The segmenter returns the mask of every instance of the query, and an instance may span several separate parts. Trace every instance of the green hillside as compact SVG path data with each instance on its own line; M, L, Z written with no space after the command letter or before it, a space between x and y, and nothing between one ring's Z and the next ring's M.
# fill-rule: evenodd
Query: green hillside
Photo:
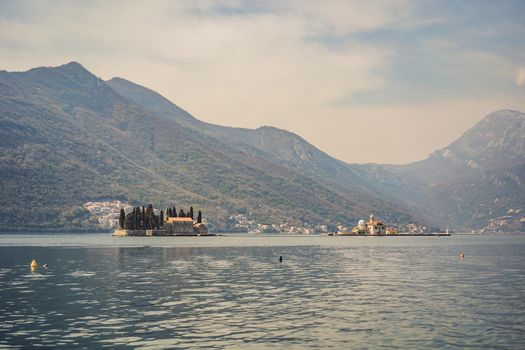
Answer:
M381 213L386 222L401 223L417 221L399 206L362 193L338 188L330 182L303 173L296 168L277 162L250 148L238 147L169 119L124 97L77 63L71 63L55 68L39 68L20 73L0 72L0 219L3 230L49 230L92 229L97 226L81 207L83 202L104 199L122 199L135 204L151 203L159 207L174 204L181 207L195 206L203 210L213 230L230 230L229 214L248 213L257 221L275 223L351 223L372 213Z

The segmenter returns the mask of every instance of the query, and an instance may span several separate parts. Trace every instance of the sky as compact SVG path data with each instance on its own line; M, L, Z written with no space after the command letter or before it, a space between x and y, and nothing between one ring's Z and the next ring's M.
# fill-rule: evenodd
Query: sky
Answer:
M303 0L249 1L18 1L0 0L0 70L22 71L39 66L56 66L75 60L104 80L119 76L155 90L203 121L224 125L251 128L268 125L292 131L332 156L350 163L385 163L402 164L426 158L432 151L446 146L490 112L507 108L525 112L525 1L452 1L405 0L375 1L334 0L318 1Z

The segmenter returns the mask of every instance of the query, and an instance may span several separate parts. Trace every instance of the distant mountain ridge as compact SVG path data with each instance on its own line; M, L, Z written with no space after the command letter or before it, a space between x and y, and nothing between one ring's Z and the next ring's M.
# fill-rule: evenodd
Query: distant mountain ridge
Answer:
M424 200L430 204L428 209L439 214L436 218L442 222L448 222L455 227L467 229L479 229L486 225L491 219L503 216L510 210L517 210L521 212L525 209L524 167L525 163L525 114L517 111L501 110L489 114L449 146L435 152L428 158L420 162L410 164L401 168L402 173L416 176L429 186L418 190L425 193Z
M372 213L381 213L386 222L399 225L423 221L402 207L379 196L349 189L303 171L285 156L288 151L278 154L266 147L264 134L270 128L264 128L253 131L215 126L201 122L162 97L157 104L158 95L147 89L136 92L115 87L119 80L102 81L76 62L57 67L44 67L18 73L0 72L0 223L4 229L33 230L50 230L93 229L95 223L81 206L83 202L108 198L126 200L136 204L151 203L158 207L176 204L182 207L193 205L204 211L213 230L234 230L230 215L240 213L260 222L285 223L290 225L351 223ZM305 148L301 152L309 152L314 148L295 135ZM263 135L263 142L250 139L253 133ZM345 169L344 163L337 161L337 165ZM325 155L318 150L311 153Z
M449 146L434 152L427 159L406 165L348 164L329 156L294 133L268 126L253 130L215 125L203 122L154 91L120 78L102 81L75 61L58 67L42 67L23 72L0 71L0 215L4 229L91 229L96 224L81 207L82 202L104 198L115 198L137 203L152 203L161 207L175 203L182 206L194 205L203 209L214 230L234 230L230 215L240 213L261 222L301 225L307 223L351 225L373 212L389 224L405 225L410 223L461 230L479 229L502 230L524 230L521 221L525 207L525 116L522 112L503 110L491 113Z
M525 115L521 112L509 110L501 110L490 113L450 145L434 152L425 160L401 166L375 165L360 165L361 173L366 180L387 196L393 194L403 203L417 210L431 224L463 230L483 229L496 220L500 227L492 227L491 230L518 230L525 230L525 219L521 225L525 210L525 172ZM506 217L508 212L519 213L513 217ZM371 168L376 168L372 173Z
M428 182L438 184L444 180L443 176L448 175L452 170L458 175L470 177L483 171L508 168L525 161L525 118L522 112L507 110L501 110L489 114L450 145L434 152L425 160L411 164L411 168L421 172Z
M284 165L293 167L304 173L330 182L339 188L344 188L378 198L382 196L363 179L356 174L354 167L330 156L309 143L301 137L291 132L273 127L267 126L262 126L256 129L236 128L205 123L195 118L157 93L139 85L121 78L113 78L108 81L108 85L125 97L139 104L146 109L154 111L175 122L207 136L215 138L236 148L240 148L270 160L279 162Z
M492 218L500 216L510 209L525 209L523 192L518 181L523 174L519 173L525 156L525 129L523 113L509 110L501 110L489 114L449 146L434 152L425 160L398 166L375 164L348 164L331 157L293 133L271 127L261 127L255 130L225 127L204 123L194 118L186 118L180 122L187 126L207 135L218 138L233 145L246 148L253 152L261 151L262 155L293 167L306 174L328 181L338 188L365 194L373 197L386 199L404 208L409 208L410 212L435 226L455 228L462 230L479 229L486 225ZM162 105L162 97L155 93L149 95L148 104L138 97L145 88L118 77L107 82L117 91L149 109ZM170 103L163 106L162 114L177 119L178 107ZM510 193L494 187L494 183L501 183L503 178ZM128 94L129 89L133 89L134 94ZM488 204L497 199L497 204ZM475 196L471 188L476 187Z

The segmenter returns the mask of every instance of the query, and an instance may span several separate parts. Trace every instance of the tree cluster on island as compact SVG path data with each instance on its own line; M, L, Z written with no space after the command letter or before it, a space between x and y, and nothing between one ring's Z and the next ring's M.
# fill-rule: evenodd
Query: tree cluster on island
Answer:
M134 207L132 211L126 214L124 209L120 209L119 224L120 229L133 230L158 230L163 228L165 220L171 217L189 217L194 220L194 211L192 205L186 214L182 208L178 213L175 206L164 210L160 210L159 215L156 215L151 203L147 208L143 206L141 207ZM197 218L197 223L202 223L202 212L199 210Z

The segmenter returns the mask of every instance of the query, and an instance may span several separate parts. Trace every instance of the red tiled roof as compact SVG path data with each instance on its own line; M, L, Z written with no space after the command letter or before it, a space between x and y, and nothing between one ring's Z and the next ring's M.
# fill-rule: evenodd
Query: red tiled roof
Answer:
M373 220L375 221L371 222L369 220L368 224L377 225L384 225L382 222L378 221Z
M169 217L168 219L167 217L167 222L189 222L193 223L193 219L190 217Z

